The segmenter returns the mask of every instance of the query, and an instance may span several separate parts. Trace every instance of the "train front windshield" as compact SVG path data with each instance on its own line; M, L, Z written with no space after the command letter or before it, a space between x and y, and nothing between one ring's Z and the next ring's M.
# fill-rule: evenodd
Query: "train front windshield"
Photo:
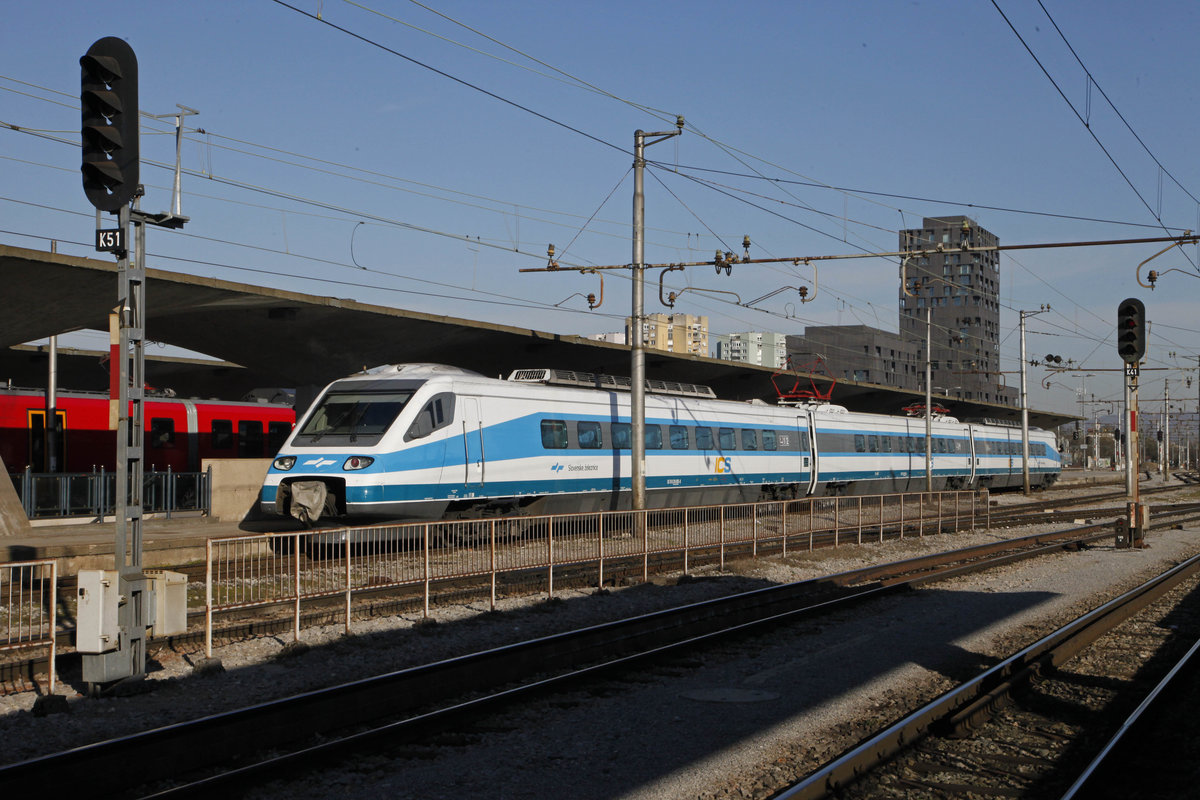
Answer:
M295 446L340 446L348 444L369 445L377 443L405 407L413 395L413 391L394 391L390 392L329 392L293 439Z

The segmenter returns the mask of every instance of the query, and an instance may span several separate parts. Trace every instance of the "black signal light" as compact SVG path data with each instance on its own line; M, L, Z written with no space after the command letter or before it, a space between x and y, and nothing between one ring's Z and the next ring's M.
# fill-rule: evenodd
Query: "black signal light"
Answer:
M136 54L126 42L116 37L105 37L95 42L81 59L82 159L81 168L84 192L98 210L116 212L136 196L139 178L138 72Z
M1123 361L1128 364L1136 364L1142 359L1146 351L1145 330L1145 309L1141 299L1129 298L1120 303L1118 307L1117 334L1117 350Z

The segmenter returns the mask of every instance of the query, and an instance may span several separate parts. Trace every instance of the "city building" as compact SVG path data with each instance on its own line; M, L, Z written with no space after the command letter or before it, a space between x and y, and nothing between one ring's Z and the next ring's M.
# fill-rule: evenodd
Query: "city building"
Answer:
M915 348L895 333L863 325L830 326L808 326L803 336L787 336L787 349L792 361L793 368L813 372L826 372L833 378L880 384L914 391L923 387L924 361ZM818 361L824 364L823 370L815 366Z
M900 270L898 334L862 325L808 327L803 336L789 336L787 347L794 368L803 369L819 356L831 377L924 391L926 358L932 371L931 391L951 398L1016 406L1018 389L1008 386L999 364L999 254L995 249L972 253L972 249L998 246L998 238L965 216L923 219L922 227L899 231L900 251L912 254L902 259ZM927 331L931 347L926 355Z
M711 356L720 359L777 368L785 365L788 351L787 338L784 334L769 332L743 332L745 333L715 334L711 337Z
M707 356L709 352L708 317L685 314L666 314L657 313L645 315L642 328L642 346L676 353ZM625 326L627 335L631 327L631 317L626 317ZM633 338L627 336L626 341L631 343Z
M626 332L618 332L594 334L589 335L585 338L591 340L624 345L626 342Z
M1017 389L1008 387L1000 370L999 347L999 251L970 252L973 248L996 247L999 239L964 215L939 218L924 218L922 227L899 231L899 250L913 254L902 259L899 295L899 331L902 341L916 349L923 374L925 358L930 360L933 392L961 399L1016 405ZM930 352L925 354L928 321Z

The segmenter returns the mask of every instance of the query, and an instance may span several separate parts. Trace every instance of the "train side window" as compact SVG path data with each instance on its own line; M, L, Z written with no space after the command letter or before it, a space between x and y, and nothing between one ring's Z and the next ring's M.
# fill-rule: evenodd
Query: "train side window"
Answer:
M614 449L630 450L632 446L631 428L630 423L613 423L611 429L613 444Z
M762 430L762 442L763 450L770 451L775 451L777 448L777 436L775 431L771 430Z
M565 449L568 445L568 438L566 422L561 420L542 420L540 424L542 446L546 449Z
M750 451L758 449L757 436L757 431L753 429L740 429L742 449Z
M892 437L889 435L884 435L880 437L881 441L881 452L889 453L892 452Z
M165 448L173 445L175 440L175 424L173 419L167 418L156 417L151 419L150 424L150 447L157 449Z
M277 453L285 443L292 430L292 425L285 421L272 421L268 423L268 449L273 453Z
M431 398L421 410L405 435L404 440L409 441L427 436L439 429L448 426L453 419L454 411L454 395L450 393L440 393Z
M231 420L217 419L211 420L211 445L213 449L231 449L233 446L233 428Z
M865 436L862 434L854 434L854 440L855 452L866 452L866 445Z
M809 452L811 449L809 431L805 429L801 431L800 448L802 452Z
M597 449L603 447L603 435L601 426L598 422L579 421L577 424L577 440L580 448L589 449Z
M710 450L714 449L714 443L712 431L710 427L703 426L696 428L695 432L696 446L698 450Z
M867 438L868 451L872 453L878 452L879 450L878 435L868 435Z
M732 450L736 449L735 436L734 430L730 428L720 428L718 432L720 450Z
M254 420L239 420L238 425L238 457L263 457L264 441L262 421Z
M662 449L663 445L663 437L661 425L646 425L644 434L645 442L645 448L649 450Z
M671 425L669 428L669 438L671 449L682 450L690 449L690 444L688 430L685 426Z

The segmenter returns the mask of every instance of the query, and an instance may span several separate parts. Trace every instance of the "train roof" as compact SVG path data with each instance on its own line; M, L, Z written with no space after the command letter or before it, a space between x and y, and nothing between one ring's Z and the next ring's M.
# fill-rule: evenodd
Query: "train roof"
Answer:
M512 382L531 383L607 390L632 391L632 380L628 377L550 368L514 370L506 380ZM718 399L713 389L708 386L671 381L646 379L646 388L650 393L713 399Z

